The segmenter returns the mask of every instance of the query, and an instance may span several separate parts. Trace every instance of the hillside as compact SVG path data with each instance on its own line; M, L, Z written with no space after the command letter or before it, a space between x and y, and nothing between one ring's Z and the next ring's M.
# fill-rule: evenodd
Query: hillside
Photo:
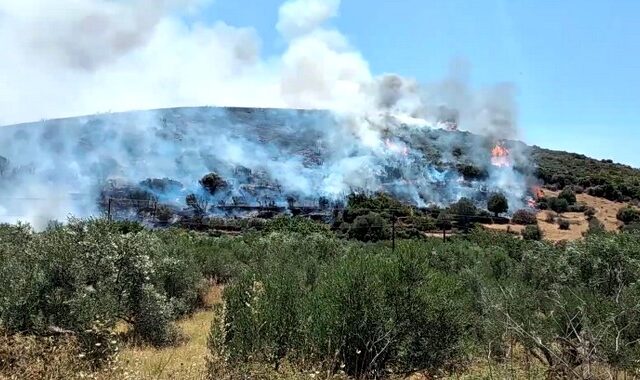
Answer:
M531 150L531 157L537 168L535 175L550 186L561 188L571 185L583 188L591 195L616 201L627 200L640 200L640 170L629 166L615 163L610 160L596 160L580 154L548 150L533 146Z
M375 121L343 119L318 111L194 108L84 117L0 128L2 150L0 217L39 221L74 214L66 223L48 223L38 231L25 224L0 224L0 378L101 379L319 379L610 378L629 378L637 373L640 348L639 230L640 212L629 210L624 229L616 216L626 203L593 196L602 188L619 187L639 176L636 169L462 132L403 125L392 118ZM104 211L108 218L91 218Z
M512 211L527 206L532 186L544 183L552 189L573 185L591 195L617 201L640 200L640 170L575 154L547 150L512 141L501 142L508 153L505 164L492 162L492 151L499 141L469 133L405 124L393 117L359 118L340 118L324 111L204 107L168 109L81 117L2 127L0 131L0 186L5 196L0 202L0 213L6 221L64 219L70 214L85 217L109 211L119 212L115 217L129 218L133 214L163 211L166 220L185 211L237 216L239 207L271 207L277 210L295 207L315 208L339 204L352 192L384 192L403 202L417 206L448 205L464 196L484 208L488 194L497 190L507 195Z

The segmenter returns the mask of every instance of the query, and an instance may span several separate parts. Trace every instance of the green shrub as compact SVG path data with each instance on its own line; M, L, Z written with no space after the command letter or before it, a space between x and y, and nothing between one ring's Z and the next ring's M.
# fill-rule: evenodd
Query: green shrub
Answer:
M483 180L488 178L489 174L487 170L473 165L467 164L462 164L457 167L458 172L467 180Z
M451 213L457 216L474 216L478 214L478 210L474 203L469 199L463 197L457 202L450 205L449 209Z
M201 275L193 261L179 250L169 250L156 235L148 231L123 234L122 225L101 220L71 220L66 225L37 234L16 235L13 239L20 239L15 246L0 245L2 250L0 268L0 324L10 332L19 331L42 335L51 328L81 332L89 331L98 323L108 330L121 320L133 323L138 336L154 344L167 341L154 335L168 329L170 320L180 313L186 313L195 307ZM154 317L149 314L157 314L157 319L149 323L142 322Z
M278 246L266 250L268 260L255 266L225 290L224 322L218 320L212 328L210 347L213 356L223 359L209 364L218 369L227 357L230 367L235 367L248 359L278 365L284 358L319 365L329 365L328 370L336 371L341 368L348 374L355 376L379 376L391 367L406 370L418 369L437 371L461 361L465 353L464 339L471 324L471 297L464 282L456 276L435 272L429 269L429 248L418 242L400 243L394 256L377 246L358 247L354 245L336 255L313 255L314 249L304 237L300 243L284 239ZM451 260L462 260L452 254ZM309 267L308 262L318 263Z
M536 225L527 225L522 232L522 237L526 240L538 241L542 239L542 230Z
M165 296L160 293L151 285L147 284L142 286L139 290L140 294L136 296L136 301L133 312L133 333L136 338L140 339L144 342L149 343L157 347L167 346L174 344L178 341L179 335L178 331L172 322L174 318L173 310L170 303Z
M370 212L374 212L387 217L395 216L396 217L407 217L412 215L413 211L411 207L404 204L387 194L383 193L378 193L371 195L357 193L353 193L348 196L346 208L343 215L344 222L352 223L356 217L366 215Z
M331 271L325 272L325 277L321 278L317 288L310 300L309 317L313 322L309 331L311 347L319 351L320 357L329 359L334 356L344 365L344 369L348 374L356 376L381 372L391 358L391 347L394 331L393 311L386 300L385 285L392 275L391 267L386 260L362 253L358 255L352 255L337 262Z
M418 230L423 232L426 231L433 231L437 229L436 220L428 216L415 216L410 219L414 227Z
M221 176L214 172L213 172L206 175L200 180L200 184L209 194L214 195L218 192L227 188L228 184Z
M449 213L445 211L441 211L436 221L436 225L439 229L444 230L450 230L453 226L452 222L453 218L452 217Z
M327 224L316 222L307 218L299 216L289 217L291 216L278 216L278 217L268 220L263 227L263 230L267 232L282 232L308 234L318 233L330 236L331 232Z
M551 224L555 223L557 216L558 215L554 212L550 211L545 213L545 222Z
M489 195L487 207L489 211L495 213L496 218L499 214L507 212L509 208L507 198L503 195L505 194L497 193Z
M574 205L577 201L576 195L571 187L565 187L558 196L558 199L563 199L567 201L568 205Z
M119 232L123 234L133 233L137 233L143 231L145 227L141 223L137 221L123 220L113 221L114 228Z
M549 208L549 202L548 198L544 197L539 199L538 199L536 207L540 210L548 210Z
M639 234L640 232L640 222L633 222L629 224L624 226L623 225L622 231L628 233L632 233Z
M606 232L604 224L598 219L596 217L592 217L589 221L587 234L594 234Z
M562 213L567 212L569 207L569 203L563 198L557 198L553 197L548 199L548 204L550 209L558 213Z
M523 225L534 225L538 223L536 213L528 210L523 209L515 212L512 218L512 222L516 224Z
M625 207L620 209L617 214L617 219L625 224L631 224L635 222L640 222L640 211L637 209L630 206Z
M597 213L595 208L591 207L587 207L584 212L585 217L590 221L591 220L595 217L596 213Z
M557 222L560 230L569 230L571 225L569 221L561 218Z
M443 369L449 369L461 363L464 355L464 337L469 333L469 326L473 317L470 308L469 293L463 287L463 282L454 277L433 273L423 278L422 282L404 288L409 292L416 292L411 296L404 292L404 298L397 299L396 311L402 315L396 315L398 335L396 360L400 363L403 370L408 371L418 368L435 373Z
M366 242L374 242L382 240L388 240L391 236L391 229L389 223L377 213L370 212L366 215L358 216L350 226L349 226L347 235L350 239L354 239Z
M567 212L580 213L584 213L588 208L585 204L581 203L577 203L569 206L568 205Z

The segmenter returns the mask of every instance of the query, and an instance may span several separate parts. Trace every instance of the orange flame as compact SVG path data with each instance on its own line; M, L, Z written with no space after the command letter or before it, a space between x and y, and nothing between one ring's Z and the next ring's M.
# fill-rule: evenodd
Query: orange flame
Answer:
M510 158L510 152L507 148L502 145L504 144L500 142L492 149L491 154L491 162L493 166L500 167L511 167L512 165Z
M532 196L527 198L527 203L530 208L535 209L538 207L538 201L546 196L545 195L545 194L541 187L537 186L534 186L530 189Z
M545 194L541 187L537 186L534 186L532 189L532 193L535 200L540 200L540 199L545 197Z

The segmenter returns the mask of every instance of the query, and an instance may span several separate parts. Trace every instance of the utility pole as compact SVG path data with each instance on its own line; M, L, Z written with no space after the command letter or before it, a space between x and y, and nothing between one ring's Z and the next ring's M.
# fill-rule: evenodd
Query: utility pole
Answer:
M108 218L107 218L110 223L111 220L111 210L112 200L110 197L108 200Z
M158 205L157 201L154 201L153 216L154 219L157 219L157 203Z
M396 218L394 215L392 218L392 253L395 253L395 240L396 222Z

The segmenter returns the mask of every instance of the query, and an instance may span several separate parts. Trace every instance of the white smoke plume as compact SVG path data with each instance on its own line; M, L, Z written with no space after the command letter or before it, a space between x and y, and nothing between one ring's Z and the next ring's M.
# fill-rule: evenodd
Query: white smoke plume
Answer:
M199 11L209 0L0 0L0 41L4 54L0 62L0 125L46 119L131 110L203 105L284 108L329 109L337 115L339 128L322 129L323 141L331 147L329 157L321 169L313 172L294 159L278 159L267 165L276 152L224 136L226 150L214 154L229 163L267 170L275 178L303 195L341 194L353 187L376 189L380 184L376 178L383 166L378 158L385 153L384 129L404 123L418 127L436 125L443 106L456 110L461 128L489 135L492 139L517 137L516 115L513 89L508 84L475 91L470 85L466 68L456 66L449 77L439 83L425 84L394 74L374 75L366 60L344 35L326 22L339 14L340 0L287 0L280 7L276 28L288 45L280 56L265 56L261 51L261 41L255 29L231 26L223 22L207 23L198 18ZM193 183L209 169L201 153L220 146L220 141L196 139L195 132L187 137L198 145L190 155L150 137L157 127L156 118L137 116L128 123L136 129L128 133L118 132L90 157L80 155L66 142L80 139L66 131L56 138L62 147L52 147L38 154L33 179L23 182L20 191L23 196L41 197L44 189L56 186L59 194L94 191L98 180L94 168L113 161L115 173L134 183L145 178L166 176ZM90 212L88 204L70 205L63 201L20 207L0 200L0 214L25 216L32 221ZM15 165L30 167L32 156L9 138L3 138L1 156L7 157ZM39 137L24 138L30 144L52 143L44 133ZM174 163L178 155L189 158L187 168ZM140 146L133 154L128 147L133 138ZM155 160L131 162L146 154Z

